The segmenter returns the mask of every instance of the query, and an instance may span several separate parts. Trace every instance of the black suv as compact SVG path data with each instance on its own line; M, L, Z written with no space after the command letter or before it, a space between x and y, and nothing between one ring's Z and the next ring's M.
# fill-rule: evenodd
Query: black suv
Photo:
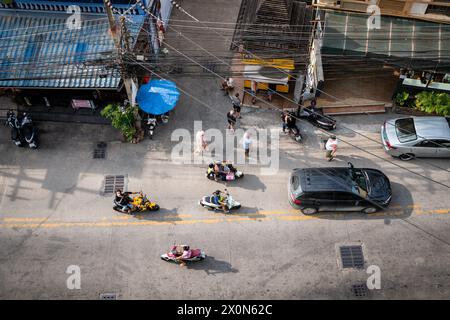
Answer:
M365 213L373 213L387 206L391 199L392 193L389 179L380 171L375 169L361 168L356 168L349 162L349 167L317 168L294 169L290 176L288 188L289 200L291 204L294 208L299 209L305 214L313 214L320 211L361 211Z

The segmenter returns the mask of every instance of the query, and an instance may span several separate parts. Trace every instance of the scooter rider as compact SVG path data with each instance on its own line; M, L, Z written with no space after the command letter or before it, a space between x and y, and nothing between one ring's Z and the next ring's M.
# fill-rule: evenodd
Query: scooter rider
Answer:
M131 194L136 194L139 192L122 192L122 190L118 189L117 188L114 201L115 205L120 206L121 210L127 213L131 212L133 208L133 205L131 204L132 200L129 196Z
M207 170L207 174L209 178L213 178L217 181L216 173L215 172L214 168L214 164L210 163Z
M174 259L180 262L180 266L186 266L186 262L184 260L190 259L192 255L192 251L189 246L185 245L187 246L183 246L183 253L179 256Z
M222 194L223 194L220 190L216 190L213 194L211 198L211 200L214 204L219 205L220 205L224 213L230 213L230 211L227 206L227 195L226 193L224 197Z
M286 126L288 129L292 129L293 130L295 134L299 134L299 129L296 124L296 120L294 116L290 113L287 113L286 116L285 120Z

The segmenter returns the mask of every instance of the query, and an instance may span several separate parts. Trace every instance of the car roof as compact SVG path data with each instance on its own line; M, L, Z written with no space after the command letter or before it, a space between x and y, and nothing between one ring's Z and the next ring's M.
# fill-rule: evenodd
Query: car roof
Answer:
M450 126L445 117L414 117L414 121L416 129L417 135L421 137L428 138L437 138L450 139Z
M413 118L417 136L421 138L430 139L450 139L450 121L446 117L430 116L412 116L410 117L406 117L393 119L391 120L394 125L396 121L400 119Z
M332 167L330 168L312 168L296 169L293 174L297 175L300 179L301 189L305 192L332 191L341 191L350 192L352 191L353 181L352 181L349 173L349 169L344 167Z

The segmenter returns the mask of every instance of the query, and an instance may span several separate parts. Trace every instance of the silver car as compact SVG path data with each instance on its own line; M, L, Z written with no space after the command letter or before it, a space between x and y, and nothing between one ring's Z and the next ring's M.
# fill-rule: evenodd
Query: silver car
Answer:
M410 116L411 117L398 118L385 121L381 129L381 137L385 151L393 157L398 157L402 160L410 160L416 157L430 157L443 158L450 157L450 117L431 117L426 116L422 117Z

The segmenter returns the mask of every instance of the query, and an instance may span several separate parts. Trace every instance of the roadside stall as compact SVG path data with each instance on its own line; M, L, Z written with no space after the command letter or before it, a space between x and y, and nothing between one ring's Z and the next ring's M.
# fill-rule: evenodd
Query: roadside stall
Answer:
M274 92L285 93L289 93L289 82L292 76L291 73L294 69L294 61L290 59L271 59L267 60L253 59L243 59L244 69L244 90L254 97L259 91L264 91L269 100Z

